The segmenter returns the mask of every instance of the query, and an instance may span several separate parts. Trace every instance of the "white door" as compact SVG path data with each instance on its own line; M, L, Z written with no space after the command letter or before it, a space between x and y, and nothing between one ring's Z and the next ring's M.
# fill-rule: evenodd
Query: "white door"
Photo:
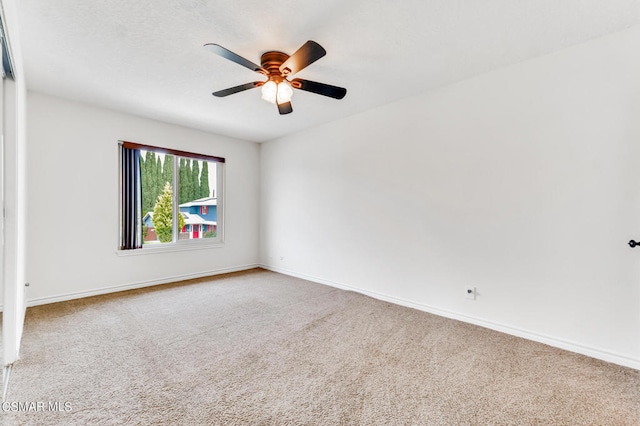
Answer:
M26 252L26 213L26 142L24 138L23 120L24 110L23 105L25 92L23 82L16 81L15 77L9 76L2 79L0 98L1 135L3 142L3 198L4 202L3 257L3 294L2 333L3 365L10 365L19 358L19 347L22 334L25 314ZM11 45L6 43L3 48Z
M4 185L5 164L4 163L4 154L5 150L4 143L4 132L3 119L4 115L3 111L4 101L4 70L2 73L2 81L0 81L0 304L4 314L4 262L5 210ZM0 361L3 361L4 352L2 331L0 326ZM4 55L2 43L0 45L0 58ZM4 361L0 365L4 366Z

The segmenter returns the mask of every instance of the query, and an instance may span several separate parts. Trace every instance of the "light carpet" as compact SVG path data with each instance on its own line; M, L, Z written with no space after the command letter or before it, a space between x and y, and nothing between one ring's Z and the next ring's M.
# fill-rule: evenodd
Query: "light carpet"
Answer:
M501 333L291 277L258 269L250 271L30 308L27 313L22 348L22 359L14 365L7 402L58 402L71 411L4 412L4 424L121 425L125 424L212 425L640 425L640 372Z

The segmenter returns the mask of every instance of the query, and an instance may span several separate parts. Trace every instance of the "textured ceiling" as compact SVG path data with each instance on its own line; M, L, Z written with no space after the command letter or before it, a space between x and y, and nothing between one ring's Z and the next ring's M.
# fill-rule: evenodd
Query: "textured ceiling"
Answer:
M639 0L400 0L353 0L273 1L237 0L233 1L179 0L143 1L130 0L21 0L18 4L19 25L28 89L199 129L253 141L265 141L324 123L449 83L550 52L638 24L640 16ZM326 48L328 55L295 76L348 88L347 96L341 101L295 90L292 115L279 116L276 107L261 100L259 88L222 98L214 98L210 92L261 79L260 75L203 49L203 43L218 43L258 64L261 53L273 49L291 54L309 38Z

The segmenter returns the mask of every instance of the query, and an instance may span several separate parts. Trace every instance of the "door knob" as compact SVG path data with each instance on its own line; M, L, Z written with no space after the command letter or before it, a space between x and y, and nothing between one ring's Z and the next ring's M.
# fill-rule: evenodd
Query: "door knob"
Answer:
M628 245L632 248L636 247L636 246L640 245L640 242L637 242L633 240L630 240L628 243Z

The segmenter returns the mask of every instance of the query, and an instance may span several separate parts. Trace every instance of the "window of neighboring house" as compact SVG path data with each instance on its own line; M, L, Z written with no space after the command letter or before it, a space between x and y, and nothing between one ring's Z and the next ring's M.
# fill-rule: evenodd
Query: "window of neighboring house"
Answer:
M208 242L222 243L222 191L224 164L224 158L210 156L126 142L120 142L121 179L121 224L120 249L152 248L174 244L178 245L183 244ZM213 222L215 226L209 232L191 232L201 228L195 226L205 221Z

